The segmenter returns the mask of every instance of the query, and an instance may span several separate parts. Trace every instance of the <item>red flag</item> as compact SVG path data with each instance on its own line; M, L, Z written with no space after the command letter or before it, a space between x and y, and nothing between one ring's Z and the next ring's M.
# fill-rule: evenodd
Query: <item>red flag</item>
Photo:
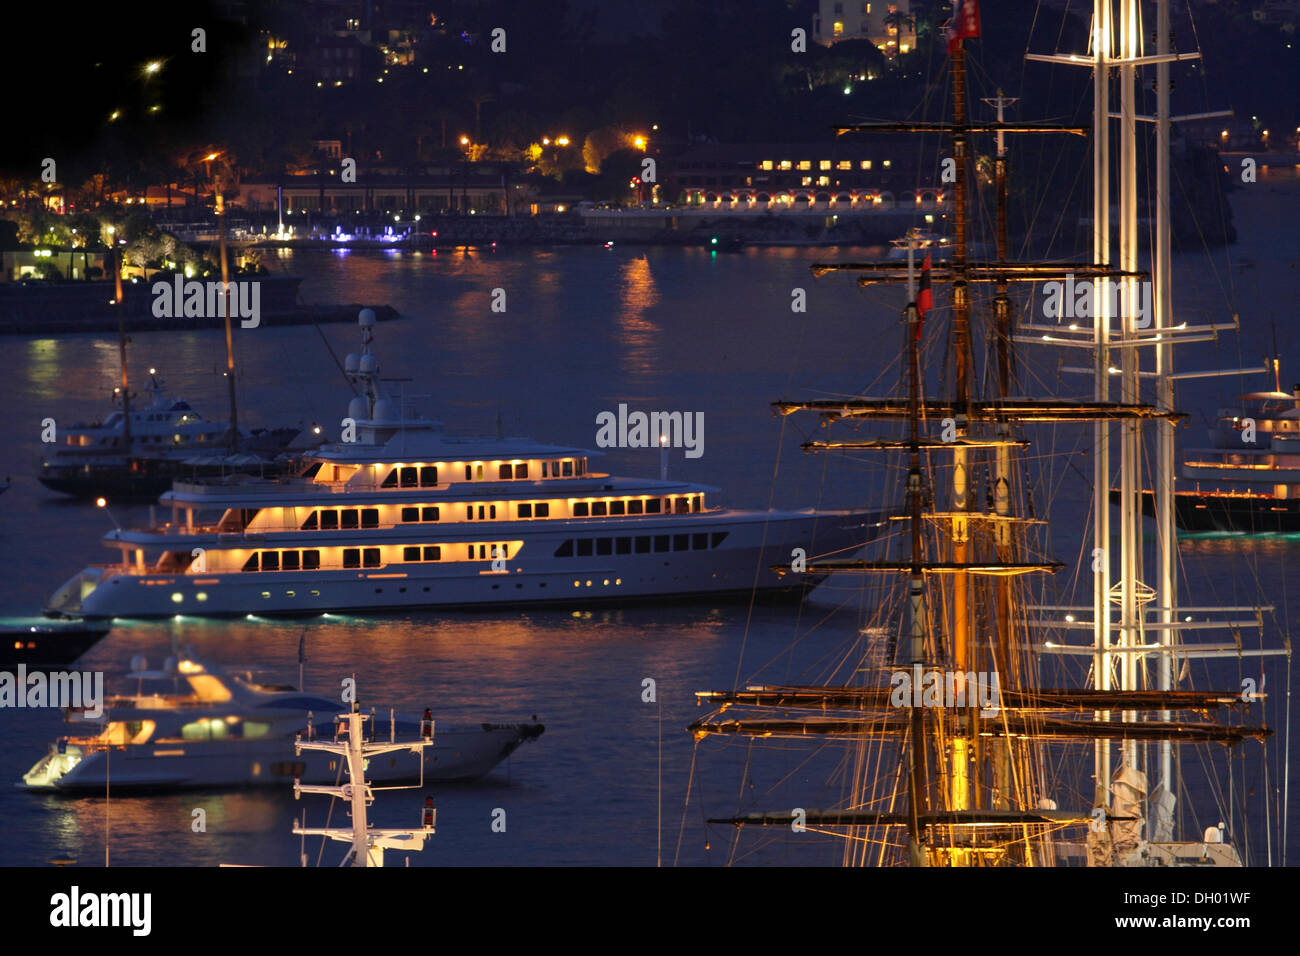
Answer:
M922 337L922 326L926 314L932 307L933 303L931 287L931 257L928 253L922 265L920 281L916 302L916 307L918 315L918 319L915 336L919 342Z
M972 38L980 36L980 25L977 0L957 0L957 5L952 19L949 24L949 36L947 50L950 55L957 50L963 38Z

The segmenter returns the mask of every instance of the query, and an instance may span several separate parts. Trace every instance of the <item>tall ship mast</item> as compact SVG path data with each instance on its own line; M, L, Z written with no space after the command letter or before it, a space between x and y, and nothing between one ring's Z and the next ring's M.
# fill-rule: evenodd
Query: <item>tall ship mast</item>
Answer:
M1169 283L1169 64L1194 55L1170 53L1167 4L1161 2L1155 54L1143 52L1137 0L1095 0L1091 54L1031 55L1030 59L1094 69L1093 128L1006 121L1002 91L989 101L997 120L974 122L968 112L965 39L980 36L975 0L957 3L948 44L951 115L947 121L839 126L837 133L942 133L952 149L954 241L946 264L899 262L818 264L814 274L856 273L859 284L906 283L901 358L891 394L842 400L777 402L781 415L815 415L829 431L893 423L892 433L805 442L806 452L885 456L885 473L901 490L902 505L862 560L814 560L788 573L863 575L872 617L816 684L757 684L696 695L714 709L690 726L698 745L714 736L807 744L843 743L841 805L824 810L803 806L706 818L708 823L841 837L846 864L960 866L1224 866L1283 861L1286 828L1268 835L1256 859L1244 850L1249 824L1285 819L1285 773L1253 801L1240 800L1223 751L1253 763L1268 756L1263 694L1209 666L1210 689L1193 689L1188 665L1235 657L1242 673L1255 673L1261 657L1289 655L1289 646L1263 647L1273 608L1263 603L1220 607L1180 602L1173 506L1175 404L1172 346L1214 334L1219 327L1174 322ZM1093 232L1090 262L1009 261L1007 248L1005 135L1092 136ZM1071 564L1058 558L1033 496L1033 463L1051 460L1057 431L1091 432L1091 526ZM1138 186L1136 103L1140 70L1156 70L1155 233L1149 270L1139 261ZM1019 345L1091 352L1092 395L1033 397L1018 379ZM996 134L997 259L970 261L968 195L973 139ZM1054 326L1032 317L1014 324L1010 288L1024 282L1089 285L1097 308L1089 319ZM1195 748L1220 804L1180 813L1176 801L1189 792L1179 757ZM1154 542L1141 520L1142 461L1150 461L1156 515ZM993 286L980 369L973 290ZM1091 604L1062 602L1055 577L1089 587ZM950 287L946 325L935 322L932 282ZM1143 320L1134 306L1147 282L1154 289L1154 322ZM1119 529L1113 528L1106 497L1115 470L1119 476ZM1112 171L1119 188L1117 241L1110 236ZM942 358L940 382L932 387L924 371ZM1031 441L1047 432L1046 452L1031 451Z

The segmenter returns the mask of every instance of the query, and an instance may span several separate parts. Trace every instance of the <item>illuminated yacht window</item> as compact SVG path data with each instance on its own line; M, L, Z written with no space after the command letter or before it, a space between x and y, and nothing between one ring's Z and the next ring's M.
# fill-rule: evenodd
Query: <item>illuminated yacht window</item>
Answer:
M607 503L602 501L597 502L592 502L591 507L591 512L592 516L605 516L607 513Z
M566 460L561 462L562 474L565 477L573 476L574 472L574 462Z
M303 551L303 570L314 570L320 568L320 554L319 550L312 549ZM320 592L313 592L314 595Z
M645 503L645 510L646 514L657 514L661 512L661 500L656 498L654 499L648 499Z
M517 516L520 518L531 518L533 515L532 511L533 507L531 503L522 503L517 506Z
M643 513L644 507L644 503L640 500L632 500L627 503L627 513L630 515L639 515Z
M620 516L624 514L626 505L624 501L612 501L609 506L609 513L613 516Z
M589 514L589 505L585 502L575 502L572 507L572 512L574 517L587 517Z

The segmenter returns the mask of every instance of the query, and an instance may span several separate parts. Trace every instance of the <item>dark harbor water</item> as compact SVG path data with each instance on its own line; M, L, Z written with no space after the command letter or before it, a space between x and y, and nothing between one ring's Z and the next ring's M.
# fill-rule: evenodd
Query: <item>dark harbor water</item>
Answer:
M581 606L544 611L225 621L176 620L120 625L82 664L118 675L137 654L157 667L175 644L278 683L296 681L298 636L307 628L307 688L333 696L344 676L357 675L364 704L471 722L538 718L547 732L478 785L435 788L439 832L410 865L724 863L733 858L733 830L703 821L742 810L829 806L842 800L841 747L775 744L694 745L684 728L699 715L692 693L753 680L811 681L856 637L861 620L859 584L833 581L802 609L700 603L608 610ZM673 453L670 474L719 486L714 502L741 507L874 506L881 481L870 462L801 455L798 445L818 431L810 421L773 419L767 404L777 398L843 396L892 385L898 353L897 290L858 291L848 279L811 279L810 262L868 250L751 249L737 253L620 247L612 249L492 250L381 253L297 252L274 257L272 266L304 276L303 294L313 301L373 301L395 305L405 318L376 328L376 349L385 376L400 378L406 399L456 432L523 434L570 446L593 447L596 415L626 402L631 408L704 412L704 455L694 461ZM296 812L320 827L328 801L277 792L68 799L9 788L63 730L58 711L0 710L0 864L40 865L57 856L102 865L107 825L112 863L152 865L297 864L300 846L290 831ZM63 501L33 480L42 418L67 423L101 417L117 374L117 342L111 335L4 339L0 471L15 478L0 504L0 613L32 615L68 576L105 554L97 540L112 524L146 520L148 507L102 510ZM1279 206L1300 213L1296 189L1264 185L1236 205L1241 242L1231 254L1249 265L1181 256L1174 290L1181 318L1194 324L1242 314L1243 335L1180 350L1180 368L1253 365L1269 350L1269 322L1276 322L1286 388L1300 373L1297 246ZM350 393L315 327L307 326L239 332L241 421L254 426L315 421L336 432ZM1198 604L1274 602L1280 624L1269 623L1264 644L1277 647L1290 616L1300 542L1273 540L1190 539L1181 547L1187 594ZM134 334L130 352L134 377L155 366L172 389L210 417L225 415L224 354L219 331ZM1090 460L1059 463L1038 502L1053 522L1052 542L1073 581L1088 518ZM844 847L832 837L782 832L742 837L733 859L764 865L838 863ZM1222 398L1271 382L1195 379L1179 395L1192 420L1181 439L1195 441ZM1088 379L1058 372L1054 360L1027 365L1030 394L1053 389L1081 395ZM372 818L385 825L416 824L422 793L381 794ZM656 475L657 451L611 449L599 465L616 474ZM1285 664L1269 665L1269 724L1284 719ZM358 348L355 326L334 325L323 332L339 356ZM1079 433L1062 429L1045 444L1056 453L1085 448ZM808 312L790 311L793 288L808 290ZM657 681L658 703L642 702L642 680ZM1273 770L1250 778L1260 791L1279 782ZM195 808L206 809L207 832L190 830ZM505 289L506 312L491 310L493 289ZM496 808L506 810L506 833L490 828ZM1215 811L1206 808L1192 823L1209 826Z

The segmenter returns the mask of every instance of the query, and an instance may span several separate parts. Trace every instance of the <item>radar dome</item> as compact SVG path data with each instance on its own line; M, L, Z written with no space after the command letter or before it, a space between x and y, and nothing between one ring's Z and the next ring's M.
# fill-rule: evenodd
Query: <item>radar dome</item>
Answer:
M349 374L354 374L358 371L359 356L355 353L350 353L345 357L344 366L345 371Z
M358 396L351 399L348 408L348 417L357 420L366 420L369 416L368 402L363 396Z
M131 658L130 665L131 672L142 672L148 669L147 659L141 655L136 655Z
M374 420L380 422L395 422L399 420L398 410L395 404L391 401L387 399L380 399L375 402Z
M360 372L369 374L377 371L377 358L372 354L361 355L359 368Z
M170 674L175 674L178 672L179 664L178 658L174 656L169 656L165 661L163 667L164 672Z
M373 309L365 308L360 311L359 316L359 325L364 328L373 327L376 323L376 317Z

